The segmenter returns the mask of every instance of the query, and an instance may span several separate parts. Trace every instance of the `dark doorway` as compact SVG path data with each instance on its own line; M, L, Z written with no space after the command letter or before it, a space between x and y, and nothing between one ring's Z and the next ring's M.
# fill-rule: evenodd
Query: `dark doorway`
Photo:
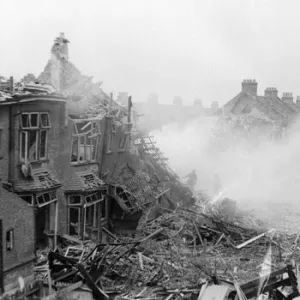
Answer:
M48 241L47 234L45 234L49 231L50 217L50 213L49 204L45 206L40 208L37 208L36 217L36 244L37 248L42 249L48 246Z

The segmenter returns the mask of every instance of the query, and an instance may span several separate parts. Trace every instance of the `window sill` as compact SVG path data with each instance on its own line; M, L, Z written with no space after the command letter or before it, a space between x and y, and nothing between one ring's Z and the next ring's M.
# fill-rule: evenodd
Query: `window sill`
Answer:
M108 155L112 155L113 153L113 151L107 151L106 154Z
M119 148L118 153L122 153L126 152L126 149L120 149Z
M49 161L49 159L44 159L42 160L32 161L28 161L28 163L33 165L36 164L48 163ZM23 165L25 162L21 161L20 161L16 164L19 166Z
M94 164L98 164L97 161L89 161L85 162L71 162L69 163L73 166L86 165Z

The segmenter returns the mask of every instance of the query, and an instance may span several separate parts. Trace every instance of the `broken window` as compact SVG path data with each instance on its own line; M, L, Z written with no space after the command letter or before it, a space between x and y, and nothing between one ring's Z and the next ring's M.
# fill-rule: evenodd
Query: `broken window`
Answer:
M80 235L81 219L81 207L74 207L72 206L68 208L69 224L69 234L78 236Z
M113 149L114 141L115 143L116 129L116 125L117 124L113 123L111 125L111 130L109 134L108 133L107 149L107 153L111 153Z
M11 229L7 231L6 232L6 250L8 251L12 251L14 247L14 231L15 230Z
M47 158L47 136L48 132L47 129L40 129L43 128L49 128L50 126L49 113L21 113L21 126L22 130L20 132L20 160L24 162L31 161L36 161Z
M96 228L97 226L97 207L96 205L92 205L88 207L87 207L85 211L86 211L86 225L87 227L91 227Z
M33 198L34 200L33 195L20 195L21 198L32 206L33 206L34 202L33 204Z
M55 191L51 191L46 193L40 194L37 195L37 203L38 207L42 207L51 203L57 200L56 192Z
M71 162L83 163L87 162L96 161L97 150L98 138L100 131L98 123L90 121L83 121L81 122L76 122L74 125L74 130L72 139L72 143Z
M77 162L78 160L79 155L78 146L78 137L76 136L72 138L72 145L71 158L71 162Z

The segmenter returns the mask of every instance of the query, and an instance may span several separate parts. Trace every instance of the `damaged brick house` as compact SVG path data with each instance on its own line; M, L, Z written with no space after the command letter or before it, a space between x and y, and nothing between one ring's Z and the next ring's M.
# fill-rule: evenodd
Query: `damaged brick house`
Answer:
M36 95L28 95L15 96L11 99L0 102L1 109L0 115L2 130L2 137L6 142L7 148L3 153L3 159L1 162L2 178L2 182L5 187L11 191L17 194L31 206L35 211L35 239L36 245L47 245L49 237L54 242L54 233L57 232L55 217L57 217L58 207L57 190L61 185L57 179L51 165L52 160L57 154L59 150L59 143L58 134L65 125L65 99L60 96L52 95L43 95L38 91Z
M53 85L61 93L67 97L68 119L68 126L66 131L60 139L61 144L59 156L54 159L53 163L63 187L59 191L60 204L59 215L59 223L60 233L65 233L82 238L89 237L98 241L102 239L106 229L110 226L111 207L115 195L114 180L117 170L128 163L137 168L138 164L138 158L130 152L131 146L131 108L132 104L129 100L127 109L121 107L110 97L103 92L99 84L92 83L91 78L82 75L78 70L68 59L68 42L62 33L55 41L51 51L51 58L40 76L39 81Z
M65 113L65 99L60 96L53 94L53 87L37 85L20 86L14 85L12 78L8 87L2 85L0 93L0 136L1 158L0 163L2 184L5 189L1 188L0 195L0 217L2 221L1 236L1 246L2 254L0 258L1 285L5 287L5 291L10 289L16 285L18 277L28 278L32 273L36 246L48 244L49 240L53 243L56 229L55 222L58 210L58 201L56 192L60 185L51 167L51 161L59 149L59 141L56 135L64 125Z
M34 209L31 207L23 200L15 194L9 192L1 187L0 190L0 252L0 295L3 293L16 287L18 277L22 276L26 282L31 281L33 272L33 266L35 258L34 236Z
M220 116L220 123L228 125L238 133L244 136L269 136L272 138L279 138L283 133L294 120L299 112L298 106L294 103L292 93L283 93L282 98L279 97L277 88L272 87L266 88L263 96L258 95L257 89L258 85L256 80L245 79L242 83L242 88L240 93L231 100L226 103L219 111Z

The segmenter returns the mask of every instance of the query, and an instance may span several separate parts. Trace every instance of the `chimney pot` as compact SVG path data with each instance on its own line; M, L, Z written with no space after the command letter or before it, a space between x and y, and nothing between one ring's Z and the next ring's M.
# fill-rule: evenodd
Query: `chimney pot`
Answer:
M292 104L293 102L293 94L290 92L284 92L282 95L282 101L287 104Z
M258 95L257 94L257 85L258 85L255 79L244 79L242 83L242 91L245 92L246 92L254 96Z
M278 96L278 91L276 87L267 87L265 90L265 97L277 98Z

